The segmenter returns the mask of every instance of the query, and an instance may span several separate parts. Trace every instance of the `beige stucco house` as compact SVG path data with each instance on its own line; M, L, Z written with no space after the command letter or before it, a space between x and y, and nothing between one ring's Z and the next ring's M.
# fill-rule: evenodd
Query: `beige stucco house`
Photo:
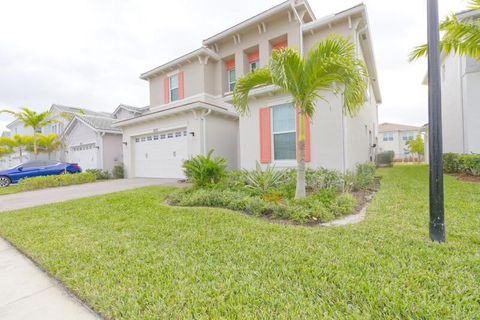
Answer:
M317 113L308 126L307 160L310 167L325 167L343 171L354 168L356 164L374 160L378 129L378 106L381 101L365 5L361 5L317 20L307 1L288 0L203 41L203 47L142 74L140 78L150 82L150 107L133 117L119 120L112 125L123 130L124 159L127 175L131 177L158 177L183 178L182 162L188 158L214 149L216 155L226 158L231 168L253 169L257 161L265 165L275 165L278 169L296 166L296 113L291 103L291 97L282 94L273 86L254 89L251 94L249 115L239 117L232 104L232 91L238 78L251 71L268 64L272 51L284 47L291 47L305 54L323 39L334 33L347 37L356 45L357 55L365 61L370 75L368 94L363 108L357 117L351 119L342 112L342 96L327 95L329 103L318 101Z
M413 156L410 151L408 144L408 142L414 140L417 136L422 134L422 127L401 124L389 123L383 123L379 125L379 131L378 152L393 151L395 160L413 160Z

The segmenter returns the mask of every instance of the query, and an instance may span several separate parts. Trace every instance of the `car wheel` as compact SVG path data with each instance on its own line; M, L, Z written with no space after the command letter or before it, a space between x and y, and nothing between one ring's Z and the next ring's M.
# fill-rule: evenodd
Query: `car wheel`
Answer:
M0 187L6 187L10 185L11 183L11 182L10 178L9 178L5 176L0 176Z

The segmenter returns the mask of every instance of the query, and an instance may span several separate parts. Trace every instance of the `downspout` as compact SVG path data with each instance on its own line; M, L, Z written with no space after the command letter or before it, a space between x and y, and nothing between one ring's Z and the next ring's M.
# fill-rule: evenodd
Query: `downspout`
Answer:
M207 109L201 114L200 119L202 122L202 151L203 155L207 155L207 147L206 128L206 117L211 113L212 109Z
M100 160L101 167L99 168L102 170L104 170L104 162L103 151L104 153L103 146L103 137L105 136L105 132L101 132L98 134L99 138L98 145L98 149L97 149L99 153L98 157ZM97 163L97 168L99 167L99 163Z
M346 151L347 153L346 146L346 126L345 121L346 123L345 113L342 106L342 112L341 110L342 117L341 121L342 127L342 170L343 174L346 174L347 169L346 164L347 158ZM341 101L343 107L344 101L344 96L342 93L341 97Z

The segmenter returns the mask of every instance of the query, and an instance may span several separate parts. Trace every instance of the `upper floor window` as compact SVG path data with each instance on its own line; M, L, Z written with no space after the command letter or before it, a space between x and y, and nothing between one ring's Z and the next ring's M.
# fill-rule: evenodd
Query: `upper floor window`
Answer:
M227 62L226 63L227 71L228 91L231 92L234 90L236 82L235 60L233 59Z
M273 44L272 45L272 51L277 50L279 50L284 49L288 47L288 40L287 39L280 41Z
M178 74L176 74L169 77L169 87L170 97L170 101L174 101L179 100L179 83Z
M259 67L259 52L258 50L249 54L248 53L249 71L252 72L256 71Z
M394 139L393 133L391 132L386 132L388 133L384 133L383 136L383 141L393 141Z
M274 160L296 160L296 115L295 108L290 104L282 104L272 108L272 122L273 148Z
M415 136L414 138L415 134L412 132L406 132L408 133L404 133L403 137L402 135L402 140L405 141L409 141L414 140Z

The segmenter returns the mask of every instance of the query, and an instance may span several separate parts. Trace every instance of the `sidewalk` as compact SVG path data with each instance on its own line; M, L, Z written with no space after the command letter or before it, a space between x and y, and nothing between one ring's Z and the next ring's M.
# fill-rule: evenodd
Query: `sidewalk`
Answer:
M5 320L16 320L20 319L39 320L66 320L79 320L102 319L68 293L60 284L38 268L35 264L4 240L0 237L0 319Z

